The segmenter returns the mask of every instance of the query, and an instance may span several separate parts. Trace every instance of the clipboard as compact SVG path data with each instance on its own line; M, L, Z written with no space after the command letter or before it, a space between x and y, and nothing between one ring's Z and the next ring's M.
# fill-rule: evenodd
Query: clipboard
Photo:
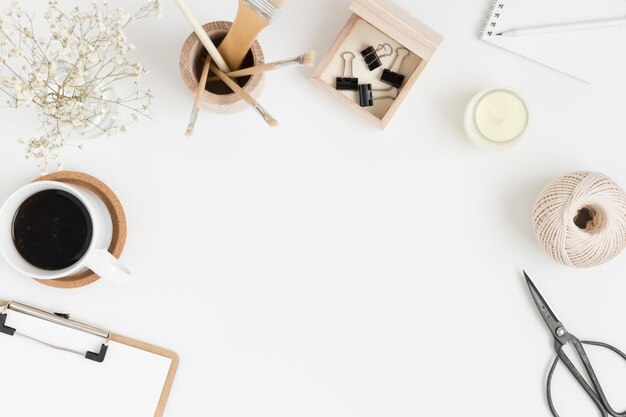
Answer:
M172 351L110 332L95 326L75 320L68 315L50 312L19 302L0 301L0 366L5 382L0 390L2 401L2 413L16 417L30 417L34 415L47 415L53 417L115 416L120 417L163 417L179 363L179 356Z

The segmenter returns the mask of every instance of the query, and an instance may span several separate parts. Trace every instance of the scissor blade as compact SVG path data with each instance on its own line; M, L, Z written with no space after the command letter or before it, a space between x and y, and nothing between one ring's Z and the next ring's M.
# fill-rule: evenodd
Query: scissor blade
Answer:
M557 329L563 326L535 285L524 270L524 275L526 279L531 294L535 303L543 318L550 330L553 336L556 336Z

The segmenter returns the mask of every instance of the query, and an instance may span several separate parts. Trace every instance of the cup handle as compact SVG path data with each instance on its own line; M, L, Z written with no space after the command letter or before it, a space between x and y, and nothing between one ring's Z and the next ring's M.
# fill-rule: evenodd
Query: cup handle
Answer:
M95 273L112 284L118 287L122 287L127 285L132 277L129 271L120 261L107 251L103 249L99 249L92 252L86 260L86 266Z

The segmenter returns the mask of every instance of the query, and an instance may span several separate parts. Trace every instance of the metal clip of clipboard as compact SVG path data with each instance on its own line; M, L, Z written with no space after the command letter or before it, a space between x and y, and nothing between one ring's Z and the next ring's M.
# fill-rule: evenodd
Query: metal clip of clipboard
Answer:
M0 313L0 333L12 336L17 335L51 348L64 351L78 355L92 361L102 363L105 359L110 338L110 332L85 323L80 322L70 319L68 315L50 312L17 302L11 301L5 305ZM6 326L7 311L10 310L72 329L100 337L105 340L98 353L88 351L84 352L77 351L69 348L51 344L41 340L19 332L16 329Z

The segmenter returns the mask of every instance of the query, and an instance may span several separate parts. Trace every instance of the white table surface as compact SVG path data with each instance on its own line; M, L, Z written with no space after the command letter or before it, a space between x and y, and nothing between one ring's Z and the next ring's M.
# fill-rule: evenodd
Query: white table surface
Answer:
M533 203L541 188L553 178L575 170L598 170L626 185L624 85L587 85L478 40L478 33L488 7L488 0L396 1L447 38L386 131L377 130L309 83L310 69L295 68L269 74L261 101L282 123L272 131L251 110L229 117L202 112L193 139L183 137L192 101L177 71L180 47L190 31L173 2L165 1L164 19L139 22L129 33L138 59L152 72L143 80L154 89L156 119L140 121L123 137L93 141L84 151L70 150L62 155L65 169L84 171L105 181L123 201L130 227L123 261L132 269L137 283L122 292L102 282L77 290L54 290L22 277L0 261L0 297L25 301L108 326L114 331L176 350L182 360L165 416L405 416L462 414L476 416L550 416L544 397L544 379L553 354L551 338L532 302L519 270L525 267L573 334L626 348L624 303L626 254L604 266L587 270L566 269L549 258L535 240L530 221ZM501 154L476 149L463 135L462 112L471 95L484 88L505 85L520 91L528 100L533 119L526 138L515 148ZM277 23L260 36L269 61L314 49L323 55L349 17L348 0L290 1ZM39 174L33 163L24 160L17 138L33 133L31 113L1 109L0 200ZM191 5L203 21L230 19L236 11L235 1L191 1ZM609 393L624 392L626 365L601 375ZM586 403L575 389L569 399ZM556 382L574 386L565 376Z

